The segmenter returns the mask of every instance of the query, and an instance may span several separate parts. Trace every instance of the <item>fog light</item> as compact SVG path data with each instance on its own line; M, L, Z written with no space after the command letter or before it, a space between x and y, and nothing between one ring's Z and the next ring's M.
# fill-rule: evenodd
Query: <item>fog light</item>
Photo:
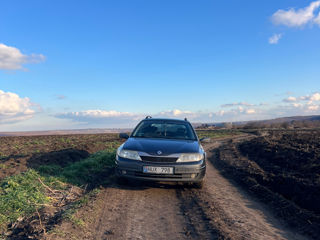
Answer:
M191 178L195 178L196 176L196 174L191 174Z
M122 170L122 174L126 175L124 174L126 174L126 170Z

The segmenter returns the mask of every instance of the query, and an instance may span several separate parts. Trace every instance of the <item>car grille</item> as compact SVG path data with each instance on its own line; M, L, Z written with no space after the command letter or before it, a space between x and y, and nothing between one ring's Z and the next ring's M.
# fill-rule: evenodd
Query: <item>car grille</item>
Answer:
M161 157L145 156L140 156L142 160L142 161L146 162L150 162L165 163L172 163L176 162L178 158L176 157Z

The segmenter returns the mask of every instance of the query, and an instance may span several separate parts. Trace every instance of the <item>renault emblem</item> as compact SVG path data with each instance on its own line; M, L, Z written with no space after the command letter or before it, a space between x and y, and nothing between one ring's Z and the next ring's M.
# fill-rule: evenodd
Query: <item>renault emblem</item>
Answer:
M159 150L158 152L157 150L157 154L160 155L162 154L162 151Z

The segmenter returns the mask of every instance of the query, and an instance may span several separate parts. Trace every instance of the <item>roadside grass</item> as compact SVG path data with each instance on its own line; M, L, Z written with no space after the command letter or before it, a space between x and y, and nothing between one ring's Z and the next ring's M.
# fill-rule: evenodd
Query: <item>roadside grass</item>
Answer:
M13 223L19 219L32 215L46 205L51 204L53 200L50 198L45 186L55 189L64 189L69 184L75 185L84 188L93 189L101 184L105 183L114 166L115 152L115 148L110 148L93 154L87 158L70 164L64 167L57 165L45 165L41 166L36 169L30 169L23 173L8 177L0 181L0 234L6 230L9 223ZM73 214L75 209L87 202L91 194L96 194L96 190L93 190L75 202L73 202L64 216L77 225L83 225L82 221L76 218Z
M237 135L241 133L240 131L236 130L226 130L222 129L224 130L196 130L197 134L199 138L207 137L213 139L219 138L226 137L234 135Z
M102 175L107 172L114 167L115 154L115 150L112 149L98 152L91 155L87 158L77 162L70 164L65 167L62 167L58 165L43 165L36 169L41 175L46 177L53 176L59 179L60 181L70 183L74 185L81 186L89 185L92 187L102 184L104 179Z
M38 172L31 169L24 173L19 174L5 179L1 181L0 186L0 231L5 230L7 224L11 222L15 222L19 218L29 215L33 213L44 204L50 202L50 200L45 194L45 190L43 186L38 179L40 176Z
M0 153L0 160L5 159L9 156L6 155L1 152Z
M78 209L87 204L91 198L95 197L100 191L98 188L96 188L91 191L83 196L78 200L70 204L70 205L66 211L62 214L62 218L67 219L73 223L74 224L80 227L84 227L85 225L85 221L75 215Z
M5 169L9 168L9 166L4 164L1 164L0 162L0 169ZM0 157L0 159L1 159L1 158Z

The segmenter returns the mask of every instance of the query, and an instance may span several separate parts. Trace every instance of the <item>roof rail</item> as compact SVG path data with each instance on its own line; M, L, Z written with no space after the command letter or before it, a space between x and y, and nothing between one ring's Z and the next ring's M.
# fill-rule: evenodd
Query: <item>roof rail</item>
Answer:
M185 121L188 121L187 118L184 118Z
M144 119L149 119L153 117L150 116L146 116L146 118Z

